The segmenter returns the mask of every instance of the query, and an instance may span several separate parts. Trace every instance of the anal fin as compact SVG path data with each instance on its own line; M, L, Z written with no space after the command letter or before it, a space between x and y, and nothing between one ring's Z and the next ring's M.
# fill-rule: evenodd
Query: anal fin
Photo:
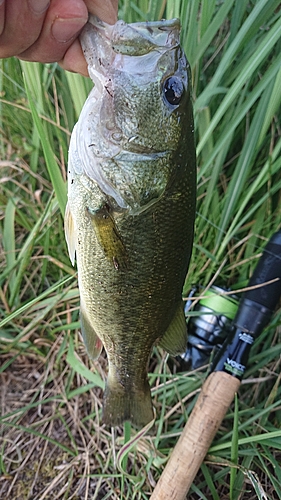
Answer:
M88 354L93 360L97 359L101 351L103 346L102 342L96 333L94 329L90 323L85 312L81 307L80 315L81 331L82 335Z

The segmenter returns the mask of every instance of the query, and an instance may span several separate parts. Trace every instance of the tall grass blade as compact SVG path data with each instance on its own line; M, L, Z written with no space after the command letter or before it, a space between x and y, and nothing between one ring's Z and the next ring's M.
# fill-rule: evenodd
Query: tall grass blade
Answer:
M56 161L54 153L51 147L45 134L45 131L35 106L30 92L27 85L25 86L33 119L38 131L44 153L46 164L58 202L62 216L64 216L65 211L67 194L66 193L66 186L64 181L60 170Z
M15 232L15 215L17 199L13 198L10 198L7 203L5 214L3 230L3 245L5 253L6 263L7 268L13 269L10 274L9 279L9 284L10 298L13 294L15 285L16 277L14 268L16 264L16 255Z
M244 71L240 73L240 74L229 89L211 122L208 130L197 146L197 154L199 154L212 133L232 103L248 80L253 74L271 51L273 47L279 40L281 36L281 17L273 26L256 48L256 50L244 66ZM202 107L201 101L203 100L203 95L201 95L200 103L200 107ZM199 102L197 102L196 108L199 109ZM208 104L209 98L205 104Z
M78 373L88 380L104 390L105 386L104 382L100 377L98 374L94 373L91 371L75 356L73 340L70 336L67 358L67 361L72 368Z
M66 77L69 88L70 94L71 95L74 107L76 120L78 120L83 106L93 85L90 78L86 78L81 75L68 72L66 72Z

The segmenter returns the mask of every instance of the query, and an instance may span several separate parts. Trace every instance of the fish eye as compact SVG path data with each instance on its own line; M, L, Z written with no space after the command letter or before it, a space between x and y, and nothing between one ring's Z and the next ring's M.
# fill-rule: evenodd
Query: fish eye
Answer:
M183 83L181 79L175 76L171 76L166 79L163 86L164 94L165 97L168 103L172 105L177 105L180 103L182 96L184 92L184 87Z

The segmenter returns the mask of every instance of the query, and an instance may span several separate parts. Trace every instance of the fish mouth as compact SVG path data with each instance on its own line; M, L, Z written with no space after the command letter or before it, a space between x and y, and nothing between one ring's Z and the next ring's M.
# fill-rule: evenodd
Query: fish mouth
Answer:
M144 119L140 126L136 110L138 105L130 102L130 97L137 99L137 89L141 88L142 92L153 83L153 97L156 105L163 106L161 81L164 76L176 70L177 50L179 43L179 20L173 20L127 24L120 20L113 27L91 17L83 30L81 40L83 51L88 64L89 75L96 85L88 99L88 103L80 117L80 124L85 120L86 125L81 126L77 148L82 148L86 158L83 171L87 184L87 178L94 180L102 192L118 210L128 210L131 215L136 215L148 209L162 197L170 180L170 170L169 161L174 154L175 148L172 134L168 142L158 140L151 135ZM163 108L163 119L170 116L170 109ZM119 113L115 113L119 106Z
M159 158L166 157L169 152L167 151L147 151L140 152L137 147L135 151L122 151L118 153L118 154L114 156L114 160L117 162L138 162L155 161L159 159Z
M84 55L88 64L88 68L90 76L94 81L97 86L105 82L109 71L113 65L120 70L130 71L132 64L132 72L134 72L133 56L147 56L145 68L149 67L145 72L150 73L155 62L154 61L159 58L159 53L178 47L179 43L180 24L179 19L165 20L150 22L143 22L128 24L121 20L117 21L114 25L110 25L91 15L88 22L83 30L83 35L80 39ZM155 51L157 55L153 54Z
M179 45L180 22L178 18L174 18L170 20L162 20L146 22L137 22L132 24L128 24L122 20L118 20L114 25L107 24L95 16L91 15L86 26L86 30L90 33L94 31L99 32L101 37L109 42L114 52L126 55L142 55L147 53L156 48L160 49L162 48L166 50Z

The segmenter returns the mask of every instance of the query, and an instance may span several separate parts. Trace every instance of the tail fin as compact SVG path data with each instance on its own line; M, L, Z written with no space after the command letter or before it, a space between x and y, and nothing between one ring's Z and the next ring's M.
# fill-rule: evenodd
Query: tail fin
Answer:
M120 425L126 421L130 421L139 428L144 426L150 422L154 417L154 416L149 383L146 381L138 388L132 388L130 383L129 387L122 386L118 380L109 374L104 395L103 416L103 420L106 425L113 426Z

